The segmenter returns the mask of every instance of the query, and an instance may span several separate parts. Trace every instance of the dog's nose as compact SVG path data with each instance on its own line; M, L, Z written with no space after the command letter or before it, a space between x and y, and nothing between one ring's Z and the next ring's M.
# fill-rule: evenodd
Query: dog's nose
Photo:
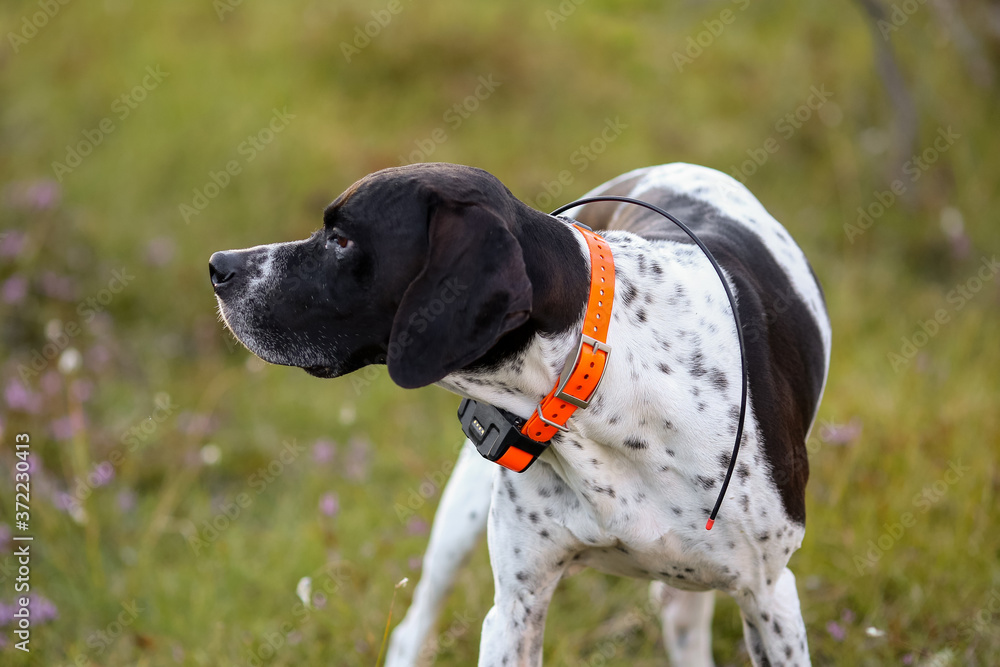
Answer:
M235 277L238 260L237 254L230 252L216 252L210 257L209 266L211 279L213 287L217 287L230 280Z

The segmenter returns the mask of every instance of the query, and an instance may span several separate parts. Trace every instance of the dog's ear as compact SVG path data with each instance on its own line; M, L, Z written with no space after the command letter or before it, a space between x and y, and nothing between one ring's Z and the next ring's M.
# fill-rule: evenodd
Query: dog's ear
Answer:
M476 360L491 348L503 334L523 324L529 318L532 302L532 287L527 275L520 245L498 213L479 204L459 204L445 201L437 203L430 215L426 264L406 290L394 318L387 355L388 371L394 382L405 389L429 385Z

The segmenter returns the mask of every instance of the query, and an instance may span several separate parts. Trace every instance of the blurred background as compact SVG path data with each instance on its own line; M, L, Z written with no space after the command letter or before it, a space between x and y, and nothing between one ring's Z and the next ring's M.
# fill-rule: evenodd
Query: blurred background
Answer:
M211 251L303 238L319 226L322 208L355 180L376 169L417 161L448 161L483 167L531 204L546 211L629 169L678 160L713 166L743 180L803 246L825 288L834 328L833 367L810 450L807 535L793 559L815 665L996 665L1000 654L1000 537L997 530L1000 373L998 249L1000 9L991 2L946 0L617 2L612 0L470 3L406 0L170 2L19 0L0 4L0 464L0 663L14 665L375 665L397 581L393 626L408 606L440 491L461 444L456 398L437 388L403 391L379 367L337 380L317 380L296 369L266 366L237 345L218 320L206 264ZM546 634L546 665L662 665L665 661L659 627L645 607L646 584L589 572L564 581L553 602ZM485 540L458 579L429 652L442 665L473 665L492 589ZM31 436L31 653L14 649L15 433ZM748 665L736 605L720 594L714 625L714 654L719 665ZM307 609L295 590L303 576L313 581Z

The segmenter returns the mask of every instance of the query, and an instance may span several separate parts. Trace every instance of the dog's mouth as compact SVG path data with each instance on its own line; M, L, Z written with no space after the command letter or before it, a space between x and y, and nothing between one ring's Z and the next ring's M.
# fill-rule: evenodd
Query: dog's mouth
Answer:
M326 379L338 377L340 375L338 367L319 365L315 365L313 366L308 366L302 367L305 372L312 376Z

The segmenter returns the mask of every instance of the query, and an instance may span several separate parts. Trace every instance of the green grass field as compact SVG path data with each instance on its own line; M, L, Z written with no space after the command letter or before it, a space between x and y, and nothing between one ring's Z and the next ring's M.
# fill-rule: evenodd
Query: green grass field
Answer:
M815 665L1000 665L1000 416L1000 281L997 277L1000 136L996 133L1000 39L986 2L969 2L948 22L947 3L903 3L886 31L916 109L917 133L901 173L892 153L899 120L876 68L874 45L884 40L855 3L568 1L487 3L213 0L163 3L20 1L0 5L0 467L0 663L7 665L376 665L395 583L410 578L395 600L394 624L408 606L442 481L461 444L456 397L435 388L407 392L393 385L382 367L339 380L315 380L299 370L266 366L237 345L219 322L206 266L211 251L305 237L319 225L322 207L363 174L407 160L450 161L487 168L525 201L551 209L626 169L686 160L737 173L803 246L824 286L834 327L832 372L812 441L806 540L793 560ZM545 659L551 665L662 665L667 659L641 583L585 572L562 583L548 616ZM473 665L493 586L484 542L460 576L441 622L436 665ZM13 612L17 575L14 477L16 433L31 436L31 652L16 651ZM748 665L736 605L720 595L713 628L717 664ZM295 587L305 575L313 579L313 609L300 607ZM608 123L617 127L611 141L597 140Z

